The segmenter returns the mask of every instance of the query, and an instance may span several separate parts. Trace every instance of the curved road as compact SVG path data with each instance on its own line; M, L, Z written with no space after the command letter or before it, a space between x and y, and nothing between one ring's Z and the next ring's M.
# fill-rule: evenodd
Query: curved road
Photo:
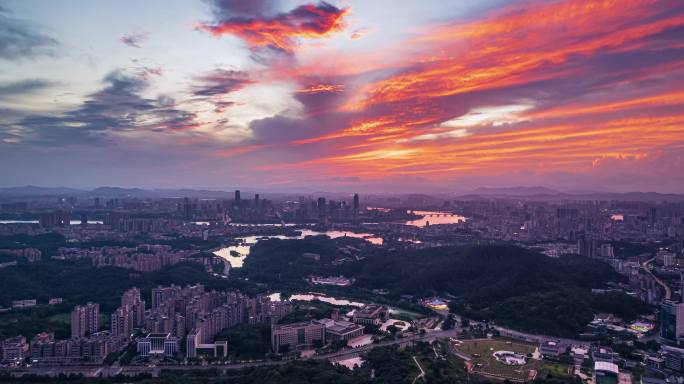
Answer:
M642 263L642 267L647 273L651 275L658 284L662 286L665 291L665 299L670 301L671 297L671 290L667 284L652 273L648 266L656 258L655 256L652 258L647 260Z

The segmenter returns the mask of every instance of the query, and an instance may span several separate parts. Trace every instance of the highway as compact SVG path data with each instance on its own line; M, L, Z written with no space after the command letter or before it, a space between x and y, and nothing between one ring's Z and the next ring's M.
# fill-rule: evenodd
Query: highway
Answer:
M642 263L642 266L645 271L652 276L657 283L662 286L665 291L665 299L667 300L671 300L671 290L668 285L656 276L651 271L648 267L649 264L654 261L656 257L647 260Z
M9 373L15 376L29 375L56 376L62 374L81 374L87 377L109 377L121 374L133 376L143 373L149 373L156 377L163 370L197 370L216 369L220 370L237 369L258 366L269 366L286 364L293 360L276 361L265 360L251 362L228 364L186 365L182 364L151 366L140 365L124 366L109 366L75 365L47 367L39 366L34 366L26 368L2 368L0 371ZM321 355L315 355L310 358L321 360L325 359L332 360L338 360L343 357L358 355L374 348L409 343L416 341L430 341L440 338L456 337L461 330L456 328L448 331L434 331L403 338L361 346L357 348L346 348L337 352Z
M87 377L111 377L119 374L133 376L144 373L151 374L156 377L163 370L205 370L209 369L226 370L260 366L269 366L286 364L294 360L273 361L269 360L263 360L249 362L222 364L191 365L179 364L153 366L141 365L120 366L116 364L109 366L77 365L57 366L34 366L26 368L0 368L0 372L6 372L16 376L29 375L56 376L60 374L81 374ZM312 356L310 359L335 361L360 355L374 348L395 345L408 344L417 341L423 341L430 342L440 338L457 337L461 331L459 327L449 330L435 330L429 331L424 334L418 334L411 336L362 346L355 348L346 348L333 353ZM516 331L501 327L493 327L507 336L531 341L549 337L542 335L534 335ZM586 344L578 340L562 339L561 341L568 344ZM461 358L469 360L468 356L456 353ZM483 324L471 320L471 325Z

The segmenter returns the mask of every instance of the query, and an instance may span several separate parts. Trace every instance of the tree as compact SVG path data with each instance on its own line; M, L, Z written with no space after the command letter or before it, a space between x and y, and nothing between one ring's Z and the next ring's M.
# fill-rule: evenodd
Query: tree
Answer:
M285 354L289 353L291 348L289 344L285 344L280 346L278 352L281 354Z
M445 330L449 330L454 328L455 324L455 322L451 313L448 313L444 321L443 320L442 329Z

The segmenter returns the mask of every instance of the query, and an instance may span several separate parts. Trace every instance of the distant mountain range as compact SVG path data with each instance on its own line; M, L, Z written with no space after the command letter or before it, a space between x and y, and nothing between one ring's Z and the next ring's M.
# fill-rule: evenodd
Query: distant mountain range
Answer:
M512 199L552 201L567 200L598 200L607 201L611 200L632 201L655 202L666 201L673 202L684 201L684 194L666 194L654 192L628 192L624 193L616 192L601 192L581 191L563 192L540 186L532 187L478 188L467 194L459 196L459 198L466 199L490 199L494 198L499 199Z
M472 195L489 196L524 196L547 195L557 195L562 193L562 192L544 187L538 186L533 187L517 187L495 188L480 187L471 192Z
M9 199L31 199L74 196L80 198L152 198L178 198L182 197L203 198L229 198L233 197L233 191L208 190L200 189L152 189L109 187L99 187L91 190L62 187L42 187L28 186L0 188L0 198ZM466 194L457 195L458 199L472 200L485 199L508 199L550 201L573 200L612 200L652 202L667 201L673 202L684 201L684 194L667 194L652 192L630 192L626 193L610 192L575 191L564 192L540 186L531 187L478 188ZM449 197L440 192L434 196L427 194L409 194L403 195L402 199L419 200L427 202L433 200L437 202ZM268 195L286 195L281 192L275 192ZM317 195L328 196L327 192L321 192ZM243 191L243 195L250 195L250 191Z
M131 197L144 198L162 198L185 197L210 198L226 198L232 196L232 192L207 190L181 189L148 189L132 188L110 187L99 187L91 190L62 187L48 187L24 186L18 187L0 188L0 197L13 198L66 197L64 196L84 197L119 198Z

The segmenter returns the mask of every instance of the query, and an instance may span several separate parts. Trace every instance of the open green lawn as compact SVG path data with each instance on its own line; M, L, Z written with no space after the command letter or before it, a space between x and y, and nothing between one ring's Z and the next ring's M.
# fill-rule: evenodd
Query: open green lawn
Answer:
M541 365L539 361L532 359L528 359L526 364L522 366L509 366L498 361L493 355L494 352L502 350L515 352L527 355L535 352L536 346L513 341L501 340L475 340L471 341L465 341L456 349L472 357L473 368L473 372L498 376L521 381L529 379L530 375L530 370L535 370Z
M50 316L47 320L51 322L65 324L70 324L70 313L68 312L64 312L66 313L61 313Z
M70 335L70 325L69 314L66 312L66 320L64 322L62 313L55 314L50 312L53 309L45 307L37 307L31 309L19 311L15 310L5 313L0 314L0 339L18 335L22 335L30 339L36 334L42 332L54 332L56 338L68 338Z
M572 373L569 373L570 366L566 364L557 363L546 361L545 360L539 369L540 374L545 373L552 375L554 377L569 377L573 376Z

